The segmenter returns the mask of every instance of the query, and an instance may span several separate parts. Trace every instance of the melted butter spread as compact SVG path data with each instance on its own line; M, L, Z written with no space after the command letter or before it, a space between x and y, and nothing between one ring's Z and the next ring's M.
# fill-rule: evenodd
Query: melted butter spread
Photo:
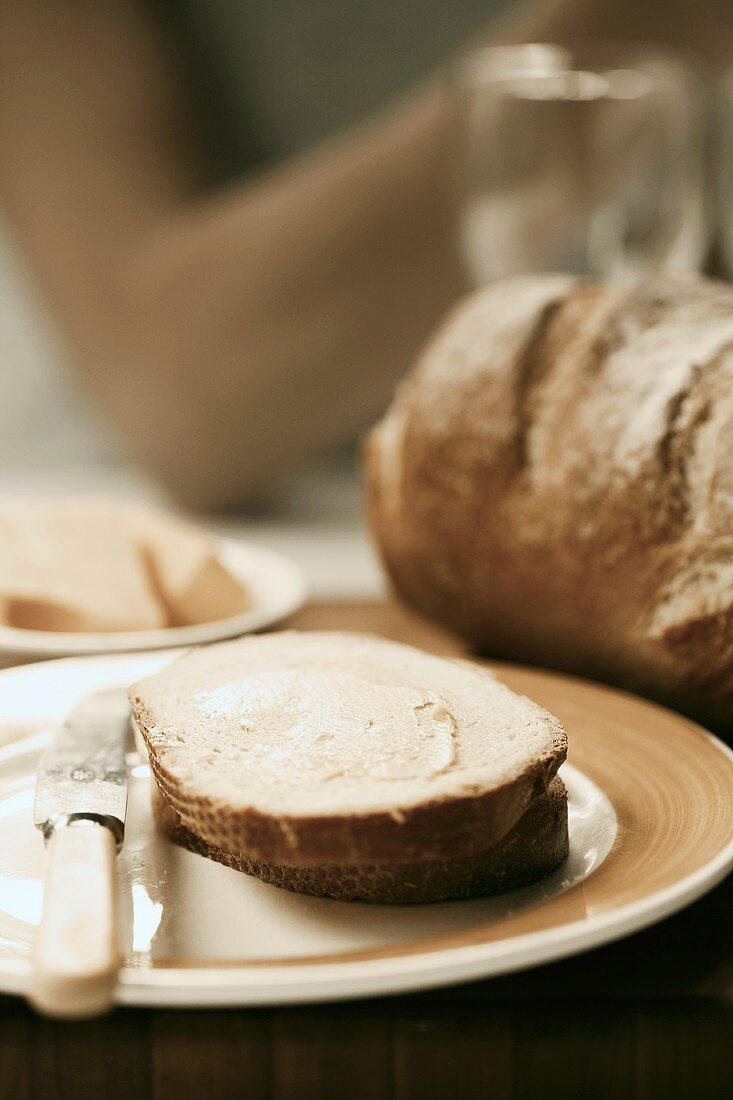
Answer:
M322 782L343 777L386 780L426 778L450 769L456 759L457 719L447 700L437 693L405 685L380 683L345 671L280 669L229 680L211 689L194 692L193 704L209 733L198 765L217 767L216 754L223 751L234 775L243 778L250 771L259 784L314 779Z

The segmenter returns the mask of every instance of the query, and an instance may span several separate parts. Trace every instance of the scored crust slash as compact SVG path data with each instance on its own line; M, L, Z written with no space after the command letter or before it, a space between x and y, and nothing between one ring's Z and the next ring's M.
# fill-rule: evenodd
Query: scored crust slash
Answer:
M728 285L689 276L656 276L631 287L603 286L563 275L535 275L498 281L459 304L431 341L366 446L366 488L372 532L396 589L412 606L464 636L482 654L586 675L649 694L702 719L730 725L733 713L733 292Z

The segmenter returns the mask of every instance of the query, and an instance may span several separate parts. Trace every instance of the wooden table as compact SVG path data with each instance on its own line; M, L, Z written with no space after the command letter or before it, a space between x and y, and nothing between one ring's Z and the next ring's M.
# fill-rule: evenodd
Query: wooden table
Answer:
M19 1000L0 998L0 1100L116 1100L180 1100L187 1097L303 1098L344 1100L449 1097L532 1098L655 1100L726 1098L733 1096L733 876L686 912L627 940L566 961L507 977L436 992L354 1003L296 1008L204 1012L120 1010L104 1020L64 1025L38 1019ZM307 607L294 624L304 628L343 627L370 631L446 653L460 651L458 642L393 606L342 603Z

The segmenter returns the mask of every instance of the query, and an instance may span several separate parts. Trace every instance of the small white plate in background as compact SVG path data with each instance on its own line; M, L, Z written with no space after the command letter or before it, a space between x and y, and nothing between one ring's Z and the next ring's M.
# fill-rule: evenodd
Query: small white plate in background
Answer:
M0 626L0 667L59 657L129 652L200 645L257 631L274 625L290 616L302 606L307 595L307 583L303 571L287 557L262 547L231 539L216 539L219 558L236 578L245 584L250 596L250 605L246 611L231 617L196 625L154 630L94 633L80 632L49 632Z

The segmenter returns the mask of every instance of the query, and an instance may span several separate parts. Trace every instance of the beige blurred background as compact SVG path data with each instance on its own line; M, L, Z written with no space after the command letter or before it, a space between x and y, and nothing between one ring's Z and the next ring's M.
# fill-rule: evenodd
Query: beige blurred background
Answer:
M457 120L447 70L462 51L477 45L582 39L650 40L694 56L710 88L733 61L733 11L728 0L461 0L453 4L410 0L365 4L213 0L149 3L126 0L0 0L0 492L102 490L148 496L208 514L214 525L281 548L304 564L318 592L375 593L381 576L362 529L358 485L358 440L381 411L436 321L471 282L459 251L455 151Z

